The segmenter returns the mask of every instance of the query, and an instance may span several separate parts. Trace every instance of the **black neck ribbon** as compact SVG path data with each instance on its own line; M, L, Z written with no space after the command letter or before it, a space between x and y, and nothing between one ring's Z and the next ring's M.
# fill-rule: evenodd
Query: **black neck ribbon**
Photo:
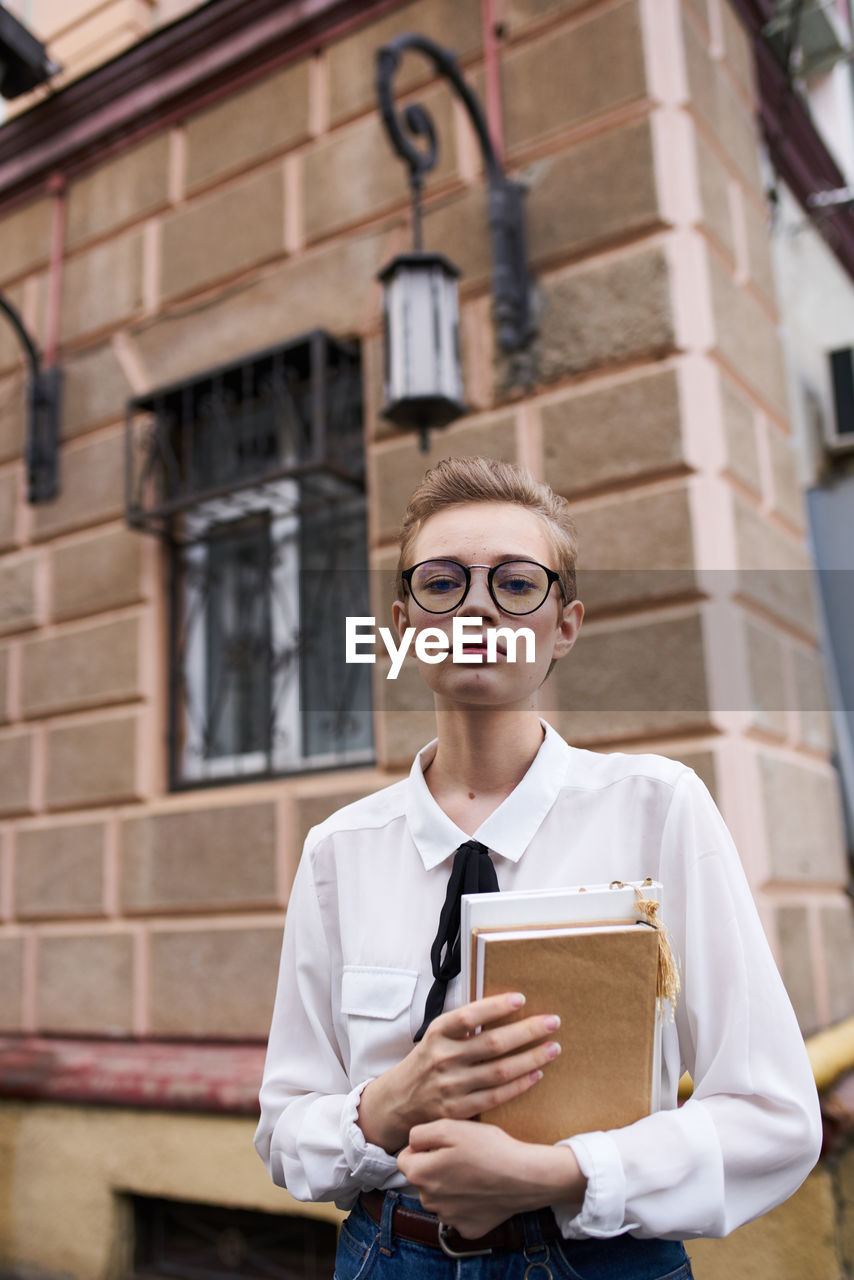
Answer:
M486 846L475 840L468 840L456 850L445 899L440 915L437 933L431 948L431 963L434 982L427 997L423 1022L414 1037L416 1043L420 1041L432 1021L442 1013L448 984L461 971L461 943L460 932L462 895L468 893L494 892L499 890L496 872Z

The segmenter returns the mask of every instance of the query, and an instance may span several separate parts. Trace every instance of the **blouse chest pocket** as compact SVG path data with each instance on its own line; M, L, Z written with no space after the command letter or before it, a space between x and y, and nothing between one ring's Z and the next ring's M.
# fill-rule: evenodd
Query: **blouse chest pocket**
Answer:
M350 1077L353 1084L384 1071L404 1057L412 1047L411 1009L418 976L418 971L371 966L347 965L343 968L341 988L341 1011L346 1021L350 1047Z

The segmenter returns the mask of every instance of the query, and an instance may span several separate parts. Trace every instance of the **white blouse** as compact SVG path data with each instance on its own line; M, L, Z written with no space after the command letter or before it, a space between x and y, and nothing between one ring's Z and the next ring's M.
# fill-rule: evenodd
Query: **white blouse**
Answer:
M684 765L656 755L598 754L570 747L547 724L544 743L521 783L474 833L491 851L502 890L655 878L664 884L662 912L683 977L675 1020L663 1024L661 1110L626 1127L567 1138L588 1181L583 1205L555 1204L552 1208L565 1237L608 1237L627 1231L646 1237L720 1236L778 1204L798 1187L818 1158L822 1130L814 1080L794 1014L773 960L730 835L703 783ZM300 1200L332 1200L349 1209L363 1188L395 1188L415 1195L391 1155L366 1140L356 1122L360 1091L374 1078L409 1053L432 981L429 956L454 852L467 837L433 800L422 772L436 750L433 742L416 757L409 778L342 809L309 833L290 899L255 1144L274 1181ZM686 1068L694 1080L693 1097L677 1108L677 1082ZM460 1003L460 978L449 985L446 1010Z

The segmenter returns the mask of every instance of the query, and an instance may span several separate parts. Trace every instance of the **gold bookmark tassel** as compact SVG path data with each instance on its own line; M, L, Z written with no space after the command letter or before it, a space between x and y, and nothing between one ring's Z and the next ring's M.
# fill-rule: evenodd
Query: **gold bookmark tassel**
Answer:
M681 981L677 965L675 961L666 929L662 921L658 919L657 914L660 905L658 901L644 897L641 889L633 885L635 893L637 909L647 923L658 931L658 960L656 996L659 1015L663 1008L663 1001L668 1000L670 1007L670 1015L671 1021L681 988Z

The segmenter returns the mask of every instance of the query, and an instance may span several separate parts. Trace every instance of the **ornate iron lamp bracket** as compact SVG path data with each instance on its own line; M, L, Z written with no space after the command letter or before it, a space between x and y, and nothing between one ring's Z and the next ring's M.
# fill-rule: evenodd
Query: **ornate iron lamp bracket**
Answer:
M57 447L61 375L57 365L42 369L38 352L27 332L16 308L0 293L0 309L9 319L24 349L30 369L28 393L28 424L25 454L28 479L28 500L32 503L48 501L56 497L58 490Z
M488 216L492 241L494 313L500 347L505 351L516 351L528 344L533 332L529 294L530 284L524 240L523 185L507 179L490 138L482 108L460 72L455 55L418 32L399 35L376 52L376 88L382 118L394 150L408 166L413 197L415 250L421 251L421 193L425 175L435 166L438 156L438 143L432 118L421 104L409 104L399 116L394 105L393 80L403 53L411 49L430 59L439 74L448 80L461 99L472 122L484 158L488 183Z

